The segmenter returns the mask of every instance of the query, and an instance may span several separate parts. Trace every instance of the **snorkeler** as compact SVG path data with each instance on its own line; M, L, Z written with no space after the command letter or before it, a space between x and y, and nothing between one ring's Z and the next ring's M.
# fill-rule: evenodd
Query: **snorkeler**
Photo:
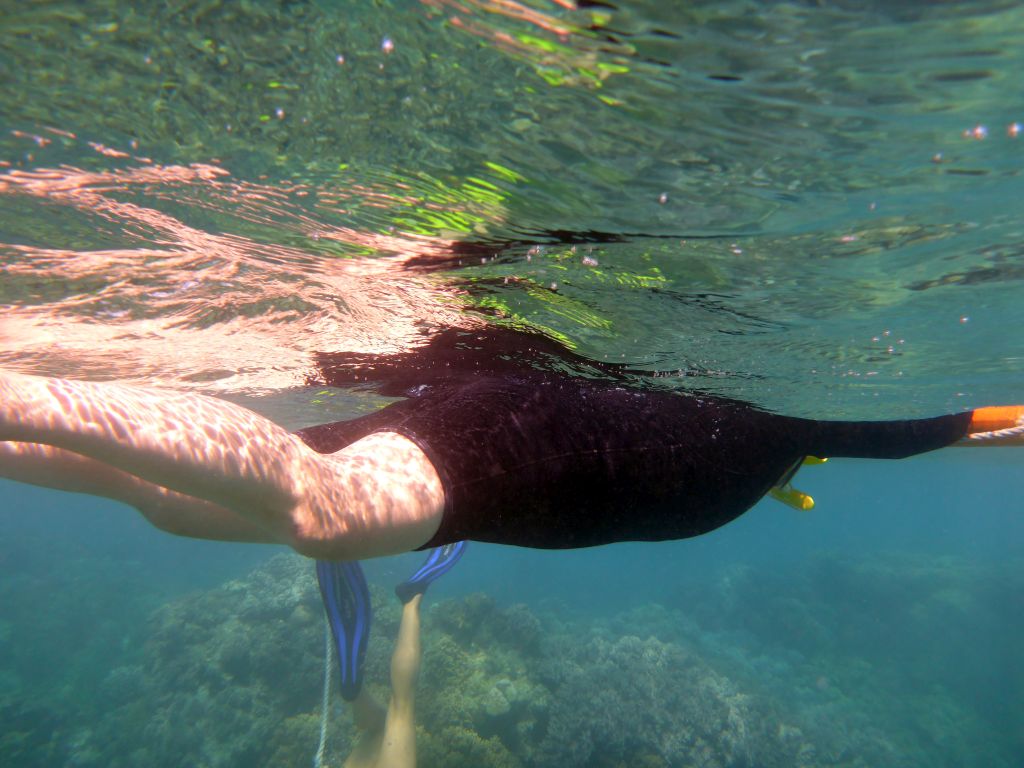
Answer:
M466 542L459 542L434 549L421 567L394 590L403 604L400 626L391 665L391 695L386 712L363 687L363 666L372 618L369 590L359 562L316 561L318 583L328 622L338 655L342 698L351 703L357 728L363 732L356 746L345 763L346 767L412 768L416 762L414 695L421 658L419 609L422 598L430 584L453 567L465 550ZM326 736L326 720L329 710L329 679L325 679L324 716L316 765L322 765Z
M119 499L137 508L156 526L180 535L227 540L280 542L319 560L354 560L471 540L544 548L574 548L624 541L679 539L704 534L739 516L773 488L785 487L804 457L900 458L955 444L1024 444L1024 407L988 408L925 419L872 422L823 421L775 415L736 400L627 386L613 370L588 361L592 375L570 375L536 363L546 341L500 329L490 336L463 333L457 343L423 348L413 357L364 361L326 357L319 363L327 383L344 383L374 371L382 393L407 397L364 417L290 432L240 406L200 395L1 373L0 387L0 475L34 484Z

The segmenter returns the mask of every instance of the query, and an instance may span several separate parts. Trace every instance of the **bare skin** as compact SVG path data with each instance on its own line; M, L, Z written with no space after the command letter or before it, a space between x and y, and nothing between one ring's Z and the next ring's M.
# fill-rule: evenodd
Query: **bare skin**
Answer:
M420 623L419 609L422 595L416 595L403 606L401 622L391 665L392 693L386 713L363 688L353 703L356 724L364 733L345 764L345 768L414 768L416 763L414 708L415 689L421 662Z
M108 497L135 506L156 526L176 534L209 539L287 544L303 555L324 559L360 559L409 551L427 542L440 525L445 495L437 471L420 448L399 433L374 433L334 454L320 454L274 423L240 406L209 397L118 385L43 378L0 371L0 476L44 486Z
M58 490L104 497L125 503L135 508L152 524L165 532L186 537L225 541L259 543L278 543L271 534L225 507L167 489L93 459L62 449L36 443L0 442L0 477Z
M49 488L110 498L133 506L158 528L178 535L216 540L288 544L303 554L320 558L353 559L407 551L427 541L439 525L445 497L436 470L419 447L398 433L375 433L333 455L318 454L293 435L246 409L212 398L109 384L49 379L0 371L0 476ZM392 694L386 711L363 689L353 704L357 725L364 734L344 765L348 768L414 768L416 761L414 697L421 657L419 609L421 594L405 603L391 667Z

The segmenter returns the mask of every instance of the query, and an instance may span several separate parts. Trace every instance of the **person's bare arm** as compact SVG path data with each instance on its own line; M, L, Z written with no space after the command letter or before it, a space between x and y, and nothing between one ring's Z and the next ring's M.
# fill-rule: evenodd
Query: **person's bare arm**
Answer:
M273 541L288 544L303 554L328 559L356 559L407 551L425 543L438 528L445 494L435 469L421 449L402 435L386 432L372 434L333 455L318 454L278 425L240 406L205 396L138 388L116 384L50 379L0 371L0 441L43 444L73 452L172 491L225 508L266 532Z

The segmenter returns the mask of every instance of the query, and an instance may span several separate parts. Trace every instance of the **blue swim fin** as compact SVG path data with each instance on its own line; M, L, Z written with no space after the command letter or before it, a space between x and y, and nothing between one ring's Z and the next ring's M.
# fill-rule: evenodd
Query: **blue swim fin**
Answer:
M416 594L423 594L432 582L450 570L461 557L467 545L467 541L460 541L433 549L421 567L408 579L395 588L395 593L403 604L409 602Z
M347 701L353 701L360 691L363 679L365 654L368 642L372 617L372 611L368 586L359 561L337 562L316 560L317 578L323 602L338 653L341 682L341 695Z

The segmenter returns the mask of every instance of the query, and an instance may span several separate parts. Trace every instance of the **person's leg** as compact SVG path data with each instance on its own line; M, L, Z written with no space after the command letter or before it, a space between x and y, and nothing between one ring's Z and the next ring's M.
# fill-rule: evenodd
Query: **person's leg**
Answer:
M58 490L104 497L133 506L156 527L173 534L195 538L240 542L271 543L275 540L265 531L224 507L163 488L103 463L60 448L32 443L0 442L0 477Z
M407 551L427 542L440 523L445 494L436 471L425 453L409 439L390 431L373 434L332 455L318 454L293 435L259 415L228 402L202 396L137 388L110 383L93 383L41 378L0 371L0 441L46 444L74 452L166 488L229 509L268 534L272 538L310 556L349 560Z
M344 763L344 768L373 768L385 765L378 761L385 725L385 711L377 701L363 688L359 692L356 698L351 702L355 724L361 733L354 748Z
M415 768L416 758L414 707L415 690L421 661L420 622L419 610L422 594L417 594L403 605L401 622L391 665L392 696L389 703L379 755L376 764L377 768Z
M352 704L356 724L364 733L345 763L345 768L415 768L416 758L414 696L421 659L420 626L419 608L423 595L417 594L402 606L402 616L391 665L392 694L386 714L382 720L380 706L362 688Z
M363 688L351 703L354 723L358 729L371 733L383 730L386 714L384 707L370 694Z
M408 602L414 595L422 595L433 582L452 569L462 556L467 546L467 541L460 541L438 547L432 550L423 564L410 578L395 587L396 596L404 603Z

